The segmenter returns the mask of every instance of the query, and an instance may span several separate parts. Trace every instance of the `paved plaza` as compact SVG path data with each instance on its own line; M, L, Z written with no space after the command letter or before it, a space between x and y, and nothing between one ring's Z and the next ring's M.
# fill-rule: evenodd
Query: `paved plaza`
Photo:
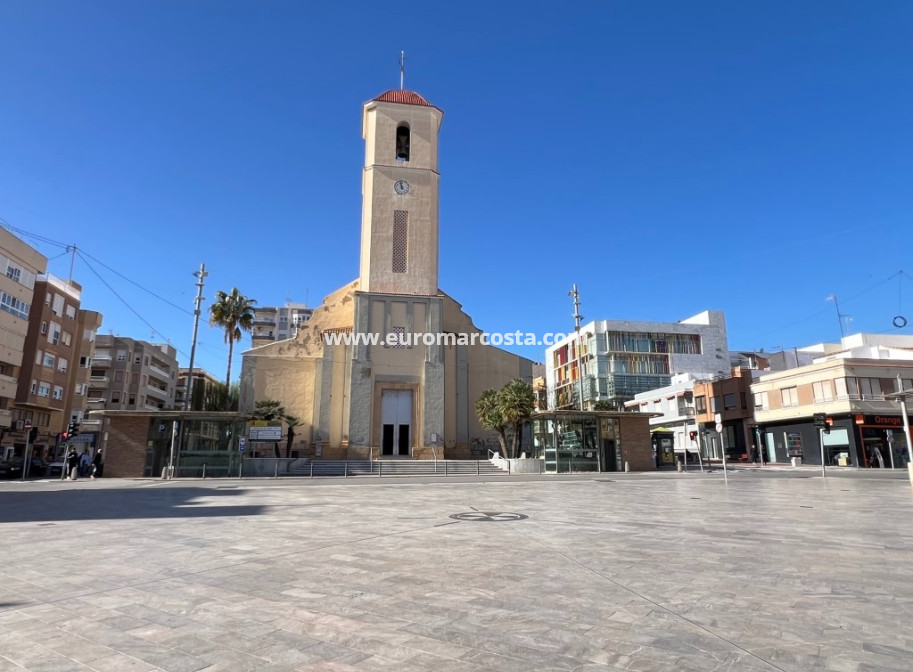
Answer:
M419 672L658 670L910 671L913 667L913 492L905 474L851 472L823 480L812 471L779 472L735 471L725 485L720 474L606 474L581 477L273 480L0 482L0 671L234 671Z

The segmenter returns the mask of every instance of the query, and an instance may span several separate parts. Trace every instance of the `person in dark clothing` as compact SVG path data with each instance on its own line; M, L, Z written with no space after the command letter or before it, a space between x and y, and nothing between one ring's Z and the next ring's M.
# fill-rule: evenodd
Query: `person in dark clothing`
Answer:
M67 470L70 480L77 480L79 475L79 456L74 448L70 448L66 458Z
M103 468L102 450L103 449L99 448L96 453L92 461L91 474L91 478L93 479L97 477L99 478L102 476Z

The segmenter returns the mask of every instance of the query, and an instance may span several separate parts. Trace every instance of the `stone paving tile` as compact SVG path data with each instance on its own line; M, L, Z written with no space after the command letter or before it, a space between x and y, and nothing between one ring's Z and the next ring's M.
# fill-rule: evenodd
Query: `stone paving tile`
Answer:
M776 671L893 672L913 669L913 530L900 524L913 513L907 481L865 478L797 479L732 474L728 486L710 476L615 477L607 484L592 479L448 483L236 482L177 483L104 481L80 484L78 520L59 516L74 487L66 483L1 485L0 525L5 541L0 556L0 669L171 670L175 672L258 670L289 672L546 670ZM452 523L447 515L471 509L518 511L530 517L515 523ZM114 497L120 512L115 520L106 516ZM93 571L73 574L72 567L90 567ZM17 522L3 522L7 510ZM155 516L168 514L165 526Z

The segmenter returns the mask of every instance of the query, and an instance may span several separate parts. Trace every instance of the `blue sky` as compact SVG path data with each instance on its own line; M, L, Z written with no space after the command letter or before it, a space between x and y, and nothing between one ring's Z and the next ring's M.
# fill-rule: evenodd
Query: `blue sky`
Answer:
M149 340L170 339L188 360L195 269L204 261L210 272L204 296L235 286L264 305L306 300L313 305L358 274L363 147L360 120L362 102L398 85L398 51L407 50L407 85L446 111L441 136L441 288L456 298L484 331L554 332L573 329L570 286L580 285L584 318L677 321L709 308L726 311L731 348L773 350L839 339L839 323L829 295L837 294L848 332L912 333L891 326L896 314L913 321L913 227L909 221L913 199L913 2L712 2L470 3L151 2L10 0L0 5L4 33L0 127L0 216L13 227L69 244L186 311L150 296L94 261L77 260L74 278L84 285L84 307L105 313L104 331ZM223 376L227 351L220 333L202 326L196 364ZM71 260L60 247L24 237L51 258L50 272L66 278ZM515 351L542 361L542 348L520 347ZM140 315L124 306L95 271Z

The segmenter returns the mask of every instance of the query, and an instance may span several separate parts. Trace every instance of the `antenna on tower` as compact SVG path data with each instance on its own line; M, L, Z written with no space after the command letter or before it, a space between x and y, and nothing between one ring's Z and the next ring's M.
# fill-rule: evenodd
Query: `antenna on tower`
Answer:
M401 51L401 56L399 61L400 69L400 90L404 89L405 62L404 51Z

